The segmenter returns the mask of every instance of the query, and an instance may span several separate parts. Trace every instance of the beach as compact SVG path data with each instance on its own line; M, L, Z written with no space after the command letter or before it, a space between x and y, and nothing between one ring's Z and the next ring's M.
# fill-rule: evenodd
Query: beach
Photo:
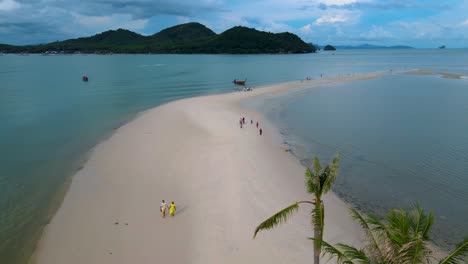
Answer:
M161 263L167 261L174 263L303 263L313 258L313 245L307 238L313 236L310 220L311 207L304 207L285 224L272 231L259 233L256 239L252 238L255 227L276 212L294 202L312 198L305 192L304 181L305 169L296 158L286 151L277 129L259 113L241 106L241 102L256 97L313 88L318 85L377 77L382 72L370 74L292 82L265 87L248 92L240 92L191 98L171 102L142 113L132 121L116 130L111 137L94 148L87 163L75 176L59 210L45 229L31 262L40 264L69 263ZM331 243L341 242L361 246L360 226L349 216L348 206L331 192L324 196L325 210L325 240ZM162 218L159 207L162 198L177 205L176 215ZM244 128L239 127L239 117L246 117ZM263 131L261 137L255 124L258 120Z

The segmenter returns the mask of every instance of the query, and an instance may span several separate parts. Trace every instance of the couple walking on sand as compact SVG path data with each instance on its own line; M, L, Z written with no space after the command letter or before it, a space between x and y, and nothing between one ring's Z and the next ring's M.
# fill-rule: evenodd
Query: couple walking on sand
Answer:
M169 208L169 214L172 216L174 216L176 210L176 206L173 200L170 205L169 207L165 201L166 200L162 200L161 204L160 205L160 211L162 214L163 218L165 217L166 213L166 212Z

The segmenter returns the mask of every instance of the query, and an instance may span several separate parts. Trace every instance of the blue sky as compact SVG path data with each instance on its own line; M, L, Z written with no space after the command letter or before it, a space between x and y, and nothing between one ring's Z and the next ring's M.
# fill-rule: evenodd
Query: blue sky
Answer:
M298 35L307 42L337 45L356 45L366 43L381 45L409 45L420 48L430 48L445 45L449 48L468 48L468 1L447 0L443 1L391 0L387 1L377 0L241 0L237 1L217 0L0 0L0 43L13 44L34 44L92 35L110 29L125 28L146 35L151 35L167 27L187 22L200 22L218 33L237 25L245 26L272 32L281 32L288 31Z

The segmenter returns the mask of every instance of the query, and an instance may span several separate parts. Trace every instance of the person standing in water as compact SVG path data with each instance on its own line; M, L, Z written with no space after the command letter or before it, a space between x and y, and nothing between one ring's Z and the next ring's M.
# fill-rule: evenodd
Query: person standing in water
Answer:
M176 206L173 200L170 205L169 212L170 215L173 216L174 216L176 210Z
M167 208L168 208L167 203L166 205L165 200L162 200L161 204L160 205L160 210L162 214L163 218L165 217Z

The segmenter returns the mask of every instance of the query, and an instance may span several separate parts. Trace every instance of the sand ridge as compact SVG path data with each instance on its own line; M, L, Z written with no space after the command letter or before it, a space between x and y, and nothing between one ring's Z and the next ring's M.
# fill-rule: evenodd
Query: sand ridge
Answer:
M291 82L257 89L251 92L238 92L185 99L169 103L144 112L131 122L118 129L113 136L96 147L82 170L76 174L60 208L45 231L32 262L41 264L70 263L142 263L235 263L303 263L312 259L313 253L312 242L306 238L313 235L310 224L310 208L305 207L285 225L273 231L260 233L256 239L252 239L254 229L262 221L274 213L295 201L309 198L304 189L304 167L281 146L281 138L274 126L268 123L261 114L240 105L243 100L257 96L268 95L299 89L309 89L323 84L378 77L381 73ZM331 192L325 197L326 215L325 239L330 242L345 242L360 246L360 228L349 216L347 206ZM162 198L168 202L175 201L178 209L175 216L162 218L158 210ZM254 124L258 120L265 133L260 137ZM241 130L238 123L240 116L245 116L247 122Z

